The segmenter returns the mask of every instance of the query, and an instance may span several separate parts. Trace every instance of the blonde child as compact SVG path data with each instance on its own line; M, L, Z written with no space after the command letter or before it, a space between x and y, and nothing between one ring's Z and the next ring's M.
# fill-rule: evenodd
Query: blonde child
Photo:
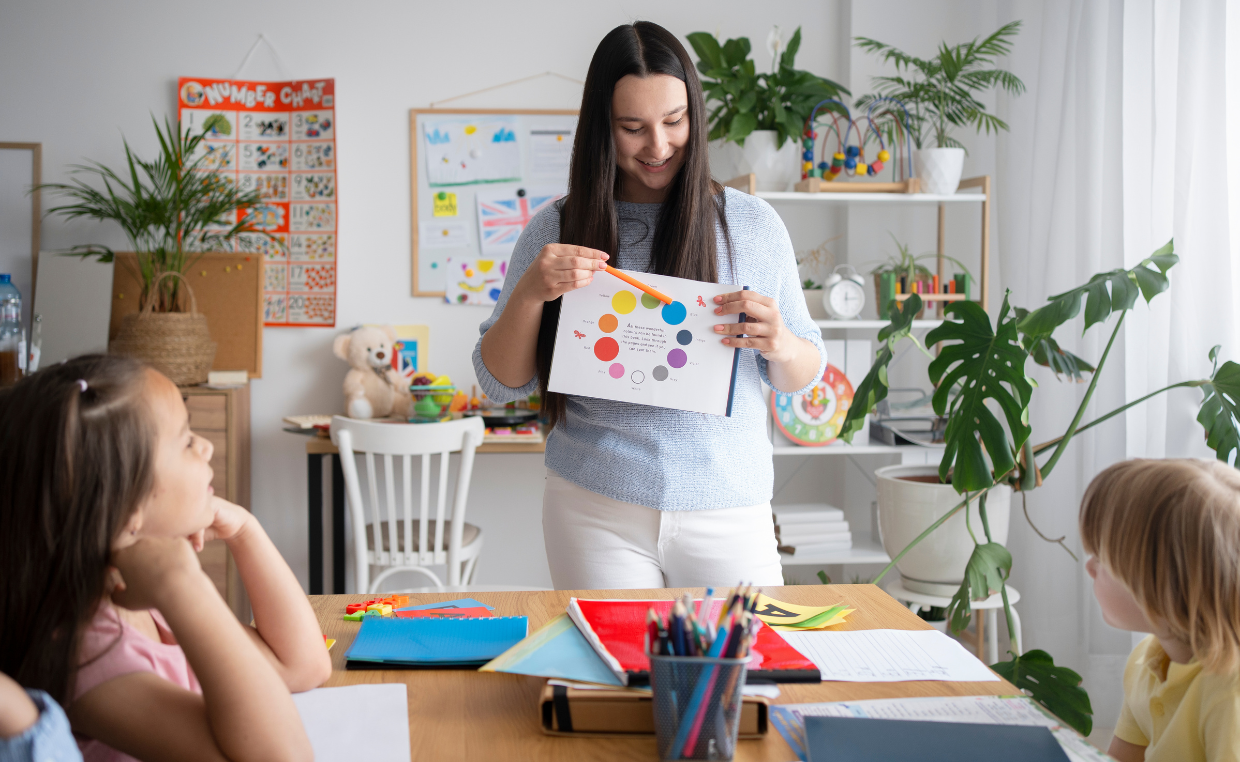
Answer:
M1240 472L1218 461L1180 460L1131 460L1111 466L1096 477L1087 489L1081 508L1080 529L1090 575L1105 620L1113 627L1149 634L1130 655L1124 674L1124 704L1108 753L1122 762L1222 762L1240 759Z
M64 705L85 760L310 760L312 752L289 692L308 690L327 679L331 666L317 622L302 589L258 522L247 511L212 495L211 443L191 432L182 395L166 377L132 360L111 356L86 356L44 370L0 392L0 634L0 669L28 688L42 689ZM226 541L253 605L255 627L241 625L201 570L195 551L214 538Z

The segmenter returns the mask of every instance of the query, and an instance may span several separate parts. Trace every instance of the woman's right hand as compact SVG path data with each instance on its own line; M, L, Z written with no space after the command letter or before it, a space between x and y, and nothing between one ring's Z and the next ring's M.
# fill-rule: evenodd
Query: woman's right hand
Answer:
M601 251L580 246L556 243L545 245L524 273L517 286L526 298L540 302L552 301L565 293L590 284L595 273L605 269L609 255Z
M187 581L193 583L199 576L206 579L190 541L186 538L141 537L131 545L113 551L111 562L118 573L111 596L116 604L132 610L159 608L164 596L176 593Z

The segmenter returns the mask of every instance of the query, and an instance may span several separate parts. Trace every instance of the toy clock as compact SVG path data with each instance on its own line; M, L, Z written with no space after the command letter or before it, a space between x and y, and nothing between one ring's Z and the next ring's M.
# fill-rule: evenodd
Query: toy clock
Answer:
M788 394L777 390L772 392L771 407L773 418L780 431L796 444L806 446L824 446L836 440L854 396L853 387L842 371L832 365L828 364L822 378L808 393L799 395Z
M823 301L824 309L834 319L848 320L858 318L865 304L865 281L850 265L844 264L836 267L824 284Z

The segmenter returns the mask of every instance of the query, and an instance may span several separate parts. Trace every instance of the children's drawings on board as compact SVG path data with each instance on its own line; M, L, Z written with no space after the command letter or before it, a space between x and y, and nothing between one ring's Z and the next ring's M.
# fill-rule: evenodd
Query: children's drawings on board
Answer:
M457 117L440 119L429 119L423 122L427 182L431 187L511 181L521 179L521 149L516 129L518 121L513 117L493 116L473 121Z
M446 263L448 278L445 300L454 304L487 305L494 306L502 290L508 264L507 259L496 260L468 257L466 258L449 258Z

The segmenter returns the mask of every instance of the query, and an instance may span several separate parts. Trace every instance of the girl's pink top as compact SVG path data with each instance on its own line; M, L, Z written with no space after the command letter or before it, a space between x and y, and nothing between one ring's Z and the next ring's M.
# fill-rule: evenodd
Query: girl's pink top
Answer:
M201 694L202 689L172 631L158 610L150 610L161 639L157 642L124 624L111 603L104 601L83 635L81 647L82 663L78 670L74 694L74 700L96 687L114 678L137 672L153 673L185 689ZM78 744L85 762L138 762L132 757L122 753L94 739L78 735Z

